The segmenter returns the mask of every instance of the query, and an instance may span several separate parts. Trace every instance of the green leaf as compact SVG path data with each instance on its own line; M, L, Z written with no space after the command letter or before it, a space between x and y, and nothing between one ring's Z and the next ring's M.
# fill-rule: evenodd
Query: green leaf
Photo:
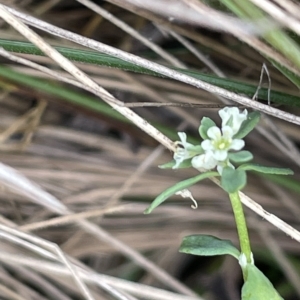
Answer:
M157 197L154 200L148 208L146 209L144 213L147 214L151 213L153 210L155 208L162 203L171 196L178 192L188 188L189 187L202 180L210 177L219 176L218 172L210 171L211 172L206 172L191 178L185 180L178 183L173 186L172 186L163 192Z
M286 175L293 175L294 173L291 169L287 168L278 168L262 166L257 164L247 163L249 164L244 164L238 167L238 170L253 171L262 173L267 174Z
M268 279L256 266L252 264L248 264L245 268L247 278L242 288L242 300L284 300L277 292L272 284Z
M203 117L201 121L201 124L199 128L199 132L200 136L204 139L202 140L209 139L209 137L207 135L207 133L208 129L214 126L216 126L215 122L211 119L207 117Z
M246 184L247 180L246 172L244 170L234 169L230 167L225 167L222 172L221 183L222 188L227 192L230 193L234 193L241 190Z
M180 247L179 252L203 256L212 256L230 254L238 260L240 255L240 251L234 246L230 240L223 240L213 236L207 235L192 235L184 237L184 238Z
M234 136L235 139L241 139L248 135L255 127L258 123L260 119L260 113L256 111L249 113L246 120L243 122L240 128L240 129Z
M230 161L236 163L243 163L249 161L253 159L253 156L251 152L245 150L234 153L229 153L228 156Z
M181 162L177 168L179 169L182 168L187 168L192 167L192 163L191 162L192 158L184 160L182 163ZM173 160L169 162L158 166L159 168L164 169L169 169L173 167L176 163L176 162L177 161Z

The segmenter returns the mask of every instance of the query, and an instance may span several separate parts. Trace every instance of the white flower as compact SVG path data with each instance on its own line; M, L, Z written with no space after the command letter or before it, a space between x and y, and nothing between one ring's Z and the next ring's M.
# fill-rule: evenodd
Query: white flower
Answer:
M203 169L210 170L216 168L221 176L224 167L228 167L235 168L230 162L228 156L228 152L231 150L241 150L245 144L244 140L240 139L233 139L234 132L231 126L223 126L222 130L216 126L213 126L208 129L207 133L208 139L204 140L201 144L201 146L204 152L203 154L193 157L191 162L193 167L199 170Z
M234 167L231 163L228 157L228 152L231 150L239 151L244 147L245 143L243 139L233 139L234 135L240 130L241 125L247 118L248 113L246 109L241 113L237 107L226 107L218 112L222 120L222 125L221 129L216 126L212 126L207 130L206 134L208 138L202 141L201 145L194 145L187 142L187 135L183 132L178 132L181 141L177 142L177 147L173 157L175 161L174 169L178 168L183 161L192 158L191 163L193 167L199 170L211 170L217 167L218 173L222 176L222 172L225 167L230 167L234 169Z
M229 126L231 127L233 131L233 135L237 133L238 132L240 128L242 123L247 119L248 112L246 109L241 113L240 113L238 108L236 107L226 107L219 111L219 116L221 117L222 121L222 128L226 127L224 126Z
M186 133L182 132L178 132L178 135L181 141L177 142L177 147L175 152L174 153L173 157L176 162L176 164L171 168L175 169L185 160L190 158L194 156L196 154L189 151L189 150L194 147L194 145L186 141L187 138Z
M202 169L210 170L215 168L217 166L218 162L214 157L213 153L212 151L208 151L204 154L202 154L194 157L191 162L193 167L199 170Z
M240 150L244 147L245 143L242 139L233 139L234 131L230 126L226 126L222 127L222 132L218 127L214 126L209 128L207 132L207 136L211 139L204 140L201 144L202 147L205 152L212 151L214 159L218 161L225 161L227 158L229 150Z

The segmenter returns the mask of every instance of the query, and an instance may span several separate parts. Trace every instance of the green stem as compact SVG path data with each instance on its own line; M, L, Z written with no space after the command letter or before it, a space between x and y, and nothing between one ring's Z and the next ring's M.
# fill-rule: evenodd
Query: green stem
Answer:
M251 263L252 259L251 258L251 248L250 243L247 226L243 209L241 201L239 195L238 190L237 192L229 194L230 199L233 210L237 228L240 244L241 251L246 257L248 263Z

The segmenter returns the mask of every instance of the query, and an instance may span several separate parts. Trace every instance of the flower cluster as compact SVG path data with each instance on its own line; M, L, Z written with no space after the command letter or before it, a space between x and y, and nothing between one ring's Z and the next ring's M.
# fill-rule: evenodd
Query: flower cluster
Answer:
M191 163L193 167L199 170L210 170L216 168L221 176L224 167L229 167L234 168L229 159L229 151L231 150L240 151L245 145L244 140L240 139L234 137L239 131L243 122L247 119L248 113L246 109L241 113L237 107L228 108L230 107L226 107L218 112L222 120L221 128L217 127L211 119L207 118L202 120L199 130L201 137L204 139L200 145L196 146L187 142L185 133L181 132L178 133L181 141L177 142L177 149L174 154L175 165L172 167L177 169L184 160L191 159Z

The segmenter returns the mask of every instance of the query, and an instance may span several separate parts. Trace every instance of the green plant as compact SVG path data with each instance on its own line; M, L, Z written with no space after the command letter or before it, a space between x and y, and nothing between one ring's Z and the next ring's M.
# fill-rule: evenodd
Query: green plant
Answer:
M252 153L241 149L246 145L243 138L251 132L258 123L261 115L257 112L248 113L246 109L241 113L237 107L230 108L226 107L218 112L222 120L221 128L217 127L214 121L206 117L202 119L199 129L199 134L203 140L201 144L195 145L187 142L187 135L183 132L179 132L180 141L176 142L177 148L173 156L174 160L160 167L163 168L180 168L193 167L204 173L191 178L187 179L172 186L158 196L151 204L145 212L147 214L173 194L180 193L185 197L190 197L194 200L190 194L186 189L200 181L206 178L219 176L221 179L221 187L228 193L231 203L236 223L241 252L229 241L206 235L194 235L185 237L180 247L181 252L197 255L211 256L229 254L237 259L243 272L244 284L242 288L242 300L271 300L282 299L266 276L255 266L248 233L248 230L239 193L245 186L247 182L247 171L254 171L267 174L286 175L290 175L294 173L289 169L274 168L257 165L249 162L253 159ZM211 171L216 168L218 171Z

